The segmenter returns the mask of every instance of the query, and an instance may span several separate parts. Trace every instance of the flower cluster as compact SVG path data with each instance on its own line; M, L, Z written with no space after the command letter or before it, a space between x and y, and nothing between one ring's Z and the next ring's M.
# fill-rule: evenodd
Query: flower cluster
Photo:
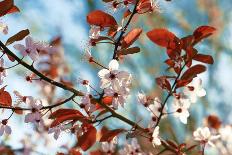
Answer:
M109 68L107 69L103 69L98 72L98 75L101 79L100 86L103 90L104 88L104 95L113 97L112 105L116 110L118 107L118 105L124 106L125 101L129 94L129 87L131 83L131 74L125 71L120 71L118 70L119 66L119 62L118 64L117 60L111 60L109 64Z

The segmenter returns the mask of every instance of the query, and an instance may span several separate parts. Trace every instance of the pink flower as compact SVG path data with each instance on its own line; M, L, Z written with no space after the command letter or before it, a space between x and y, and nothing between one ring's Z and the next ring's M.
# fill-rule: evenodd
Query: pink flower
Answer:
M130 78L130 74L124 71L120 71L118 70L119 66L118 61L116 60L111 60L109 64L109 69L103 69L98 72L98 75L101 79L101 88L105 88L111 86L109 85L114 85L115 81L120 80L118 81L122 81L124 79L128 79Z
M85 94L82 98L81 100L80 107L83 108L88 112L93 112L95 109L95 105L91 103L91 95L89 94Z
M187 124L187 119L189 116L190 115L188 110L190 106L190 102L189 99L179 98L181 99L174 99L173 109L174 111L174 117L175 117L179 118L182 123Z
M197 141L199 141L204 144L209 144L209 145L214 147L215 146L212 141L220 138L220 135L211 135L211 133L208 127L203 127L205 128L197 128L197 130L193 132L194 139Z
M7 125L7 119L3 119L5 120L2 120L0 128L0 136L2 136L5 132L6 135L10 135L12 131L10 127L10 126Z
M0 23L0 30L3 34L7 35L5 34L8 34L8 26L5 24L1 22Z
M101 145L102 143L101 147L103 152L107 153L107 155L112 155L115 151L116 145L113 140L110 142L102 142Z
M115 109L117 109L119 104L123 107L124 105L124 103L128 95L128 91L122 86L120 86L118 79L116 82L115 80L115 84L111 87L113 88L106 88L104 92L105 94L105 96L112 96L113 98L112 104Z
M98 39L100 35L101 29L99 26L91 25L91 28L89 32L89 37L92 39Z
M49 134L54 133L53 137L57 140L62 130L63 131L66 129L61 125L59 125L52 128L49 128L48 133Z
M0 86L2 84L5 77L6 77L6 73L7 73L5 69L4 68L4 60L2 57L0 60Z
M25 56L29 56L33 61L36 61L39 57L39 55L38 50L43 48L39 42L35 42L29 35L25 40L25 46L21 44L17 44L13 46L16 50L18 50L25 58Z
M149 103L150 103L150 99L146 96L147 95L142 92L139 92L137 96L138 100L138 102L142 104L146 107L148 107Z
M144 155L144 154L141 149L140 144L139 146L138 142L136 138L134 138L131 140L131 144L126 143L123 149L122 148L119 152L120 155Z
M38 124L39 123L40 123L42 117L42 113L41 115L40 111L43 106L40 100L36 100L31 97L27 97L26 102L28 104L29 104L32 110L32 112L27 114L25 117L25 123L29 123L29 122Z

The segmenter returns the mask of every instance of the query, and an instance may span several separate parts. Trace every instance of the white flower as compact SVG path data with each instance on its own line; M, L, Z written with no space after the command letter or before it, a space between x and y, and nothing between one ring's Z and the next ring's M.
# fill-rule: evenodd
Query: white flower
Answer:
M8 34L8 26L5 24L1 22L0 23L0 30L3 34L7 35L5 34Z
M143 92L139 92L137 96L138 100L138 102L142 104L146 107L149 105L149 99Z
M92 39L98 39L100 35L101 30L100 26L91 25L91 28L89 32L89 37Z
M119 154L124 155L133 155L131 154L135 155L133 154L138 155L142 155L141 149L139 144L138 143L137 139L135 138L133 138L131 142L131 144L126 143L126 144L123 149L119 151Z
M113 84L112 88L106 88L104 92L105 94L105 96L112 96L113 98L112 104L115 109L117 109L119 104L123 107L126 99L128 95L128 91L122 86L120 86L119 81L116 81L114 85Z
M25 56L29 56L33 61L36 61L38 59L39 55L38 51L41 47L42 48L40 43L39 42L35 42L29 35L25 40L25 45L27 46L25 46L21 44L15 44L13 47L17 50L25 57Z
M196 103L198 97L202 97L206 95L206 91L205 90L202 86L202 80L199 78L196 79L189 84L187 86L184 90L184 94L187 95L192 103Z
M228 125L225 126L220 128L219 129L219 134L221 135L221 139L224 141L226 141L230 143L232 143L232 126Z
M204 144L209 144L211 146L215 146L212 141L217 139L220 138L220 135L211 135L211 133L208 127L200 128L201 127L197 128L197 130L193 132L194 139L197 141L199 141Z
M7 125L7 120L5 119L3 120L2 120L0 128L0 136L2 136L5 132L6 135L10 135L12 130L11 130L10 126Z
M154 130L152 136L152 143L154 147L160 145L161 145L161 141L159 137L159 126L157 126Z
M49 128L48 133L49 134L54 133L54 136L53 137L57 140L62 130L63 131L64 131L64 127L61 125L59 125L52 128Z
M154 100L154 103L150 105L149 104L148 110L151 111L151 115L154 116L158 117L160 115L162 106L161 103L160 99L156 97ZM166 108L163 108L163 113L167 112L166 111Z
M118 70L119 66L118 62L116 61L118 60L111 60L109 64L109 69L103 69L98 72L98 75L101 79L101 88L105 88L109 86L114 84L116 80L122 81L122 79L128 79L130 78L130 74L124 71L120 71Z
M27 97L26 102L28 104L29 104L32 110L31 109L31 113L28 113L25 117L25 123L29 123L29 122L38 124L39 123L40 123L42 116L41 112L40 114L40 109L43 107L41 102L40 100L36 100L31 97Z
M113 140L110 142L102 142L102 143L101 147L103 152L107 153L109 155L113 154L115 152L115 148L116 146Z
M190 115L188 110L190 106L190 102L189 99L179 98L181 99L174 99L173 109L174 111L174 117L175 117L179 118L182 123L187 124L187 119L189 116Z
M6 69L4 69L4 60L2 57L0 60L0 86L3 82L4 78L5 78L7 73L6 74Z

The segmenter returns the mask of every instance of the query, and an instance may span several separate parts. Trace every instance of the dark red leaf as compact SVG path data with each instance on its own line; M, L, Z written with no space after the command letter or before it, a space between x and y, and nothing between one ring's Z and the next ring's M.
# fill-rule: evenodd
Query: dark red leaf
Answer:
M10 9L14 7L14 1L12 0L3 0L5 1L1 1L0 4L0 17L6 15L4 14L8 14L7 13Z
M97 131L95 127L92 126L88 128L87 132L85 132L82 136L78 137L77 136L78 140L77 146L80 147L81 147L82 150L85 151L89 149L90 147L94 145L96 141L96 137Z
M28 33L30 33L28 29L24 30L23 30L19 32L11 37L6 41L5 45L9 45L15 42L15 41L19 41L23 39L28 35L30 34Z
M174 49L176 49L179 44L180 46L180 39L175 36L176 35L166 29L161 28L159 29L154 29L151 31L147 32L147 35L150 40L156 44L163 47Z
M5 86L1 88L0 91L0 105L7 106L11 106L12 104L12 99L10 94L6 91L5 92L5 87L7 86Z
M156 78L156 82L159 87L163 89L168 89L166 90L171 91L171 86L169 82L165 76L161 76L161 77Z
M87 122L87 121L86 117L78 115L79 114L70 114L68 115L63 115L59 117L58 117L52 122L50 126L51 128L56 126L66 121L76 121Z
M194 60L209 64L213 64L214 62L213 57L209 55L199 54L195 55L193 58Z
M133 44L139 37L141 35L142 31L142 29L140 28L135 28L129 32L128 32L127 36L126 34L122 42L122 48L126 48Z
M193 45L197 44L199 42L203 39L206 38L214 33L216 30L214 27L208 26L202 26L198 27L193 33L194 39Z
M123 49L118 51L117 54L118 56L123 55L133 54L138 53L140 52L140 48L138 47L130 47L132 48Z
M199 64L194 66L193 66L189 68L189 69L185 71L181 78L181 80L190 80L197 76L197 74L199 74L205 71L206 71L206 67L203 65Z
M80 111L73 109L59 109L57 110L50 115L49 118L49 119L53 119L59 117L61 117L65 115L71 115L75 114L80 116L84 116L83 115Z
M104 127L101 129L101 135L100 142L109 142L116 136L126 130L123 129L121 129L109 130L108 128Z
M177 80L176 88L179 88L185 86L191 82L193 80L191 79L187 80Z
M96 10L91 12L87 15L87 21L90 25L94 25L102 27L109 27L116 26L117 24L117 23L113 16L111 16L111 15L100 10Z

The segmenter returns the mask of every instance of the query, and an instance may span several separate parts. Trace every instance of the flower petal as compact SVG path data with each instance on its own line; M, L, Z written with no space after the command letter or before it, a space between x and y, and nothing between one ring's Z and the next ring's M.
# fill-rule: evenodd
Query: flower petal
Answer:
M114 70L118 70L119 66L119 65L118 61L114 59L115 60L111 60L109 64L109 69L110 71Z

